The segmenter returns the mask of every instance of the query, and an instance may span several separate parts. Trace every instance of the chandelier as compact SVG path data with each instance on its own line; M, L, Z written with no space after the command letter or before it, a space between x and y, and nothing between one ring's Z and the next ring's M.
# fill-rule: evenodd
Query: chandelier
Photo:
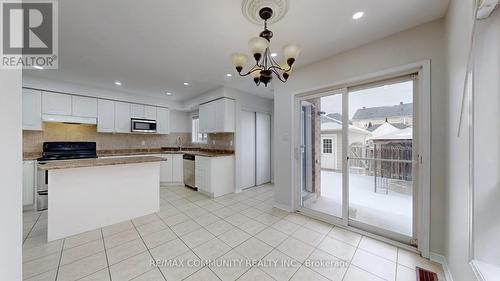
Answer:
M255 60L255 64L250 70L245 73L242 73L243 68L248 60L248 55L241 53L233 53L231 57L232 62L240 76L246 76L251 75L254 81L257 86L262 83L267 87L268 83L272 80L273 74L282 82L285 83L291 74L293 64L303 47L295 44L288 44L283 48L284 62L280 64L276 62L269 48L270 40L273 36L273 32L267 28L267 21L273 16L273 10L267 6L259 10L259 16L264 22L264 29L259 35L259 37L253 37L248 42L249 48Z

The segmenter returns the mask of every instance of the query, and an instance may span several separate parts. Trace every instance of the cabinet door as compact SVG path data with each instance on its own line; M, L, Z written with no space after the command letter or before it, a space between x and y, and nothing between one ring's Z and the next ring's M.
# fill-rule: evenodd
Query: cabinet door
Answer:
M24 161L23 164L23 206L27 206L35 204L34 203L35 181L35 162L33 161Z
M23 130L42 130L42 123L41 115L42 100L41 93L42 92L28 89L23 89L22 98L22 114Z
M131 108L129 103L121 102L115 102L115 132L120 133L130 133L131 131L131 125L130 108Z
M83 97L79 96L72 96L72 115L74 116L83 117L87 117L96 118L98 109L97 100L96 98Z
M42 97L42 114L65 115L72 115L72 97L71 95L51 93L47 92L43 92Z
M235 120L236 108L236 104L235 100L229 99L224 99L224 123L223 128L224 126L223 132L235 132L235 124L236 124Z
M207 121L208 115L207 108L207 104L204 104L199 106L199 132L202 133L207 133Z
M157 120L157 108L154 106L145 106L144 109L144 118L146 119L153 120Z
M271 181L271 116L268 114L260 113L256 113L256 139L255 147L256 169L256 185L260 185Z
M130 107L130 116L131 118L135 118L144 119L145 117L145 109L144 105L136 104L131 104Z
M157 128L157 133L160 134L169 134L170 132L170 118L169 109L165 108L162 108L158 107L157 109L156 107L157 113L156 112Z
M225 103L224 99L220 99L220 100L215 101L215 132L224 132L225 118Z
M173 164L173 159L172 155L168 154L164 154L166 155L162 155L162 157L167 158L167 161L162 161L160 165L160 181L162 182L169 183L173 182L172 170Z
M98 102L98 109L97 130L98 132L109 133L114 132L115 128L115 102L110 100L105 100L99 99Z
M216 129L216 102L212 102L207 104L207 130L209 133L213 132L217 132Z
M204 176L203 161L201 157L197 156L195 156L195 187L196 187L200 190L205 190L204 187L205 187L204 182L205 177Z
M182 154L174 154L173 157L173 173L172 171L173 177L173 182L183 182L183 161Z

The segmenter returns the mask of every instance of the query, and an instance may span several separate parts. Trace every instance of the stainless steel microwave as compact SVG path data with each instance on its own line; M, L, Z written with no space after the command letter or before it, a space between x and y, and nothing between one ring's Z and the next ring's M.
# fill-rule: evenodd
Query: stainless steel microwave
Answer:
M141 119L136 119L132 118L131 121L131 131L133 132L146 133L156 133L157 131L157 124L155 120Z

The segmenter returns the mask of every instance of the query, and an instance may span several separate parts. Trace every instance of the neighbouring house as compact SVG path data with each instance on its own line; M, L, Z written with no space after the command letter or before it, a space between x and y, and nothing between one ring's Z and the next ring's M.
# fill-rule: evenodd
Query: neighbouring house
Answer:
M399 105L389 106L372 107L368 108L364 107L357 110L352 118L352 122L354 126L361 128L367 129L373 126L384 124L386 122L393 124L402 124L406 126L412 126L413 121L413 103L405 103L407 104L401 102Z
M342 164L342 116L337 113L329 114L321 117L321 169L336 170L342 170ZM356 127L349 123L349 148L353 145L363 145L371 134L370 132L364 129Z

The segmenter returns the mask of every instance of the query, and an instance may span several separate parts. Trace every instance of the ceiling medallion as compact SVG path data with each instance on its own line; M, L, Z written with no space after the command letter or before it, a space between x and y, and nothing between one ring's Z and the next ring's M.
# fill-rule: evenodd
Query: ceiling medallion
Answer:
M242 6L242 12L245 17L251 22L258 25L263 24L259 13L262 8L267 7L271 8L273 11L273 15L268 20L268 24L273 24L277 22L283 18L287 12L289 4L288 5L288 0L244 0Z
M251 53L255 60L255 65L248 71L242 74L243 67L244 67L248 60L248 55L241 53L233 53L231 59L236 69L240 76L246 76L250 75L253 77L254 81L257 86L262 83L267 87L268 83L272 80L273 74L283 83L287 81L292 70L292 66L302 49L301 45L291 44L286 45L283 49L283 53L285 60L282 64L277 63L272 54L269 48L270 41L273 36L273 32L267 28L268 21L273 15L273 10L269 7L264 7L259 11L259 15L264 24L264 29L259 35L259 37L254 37L249 40L248 43Z

